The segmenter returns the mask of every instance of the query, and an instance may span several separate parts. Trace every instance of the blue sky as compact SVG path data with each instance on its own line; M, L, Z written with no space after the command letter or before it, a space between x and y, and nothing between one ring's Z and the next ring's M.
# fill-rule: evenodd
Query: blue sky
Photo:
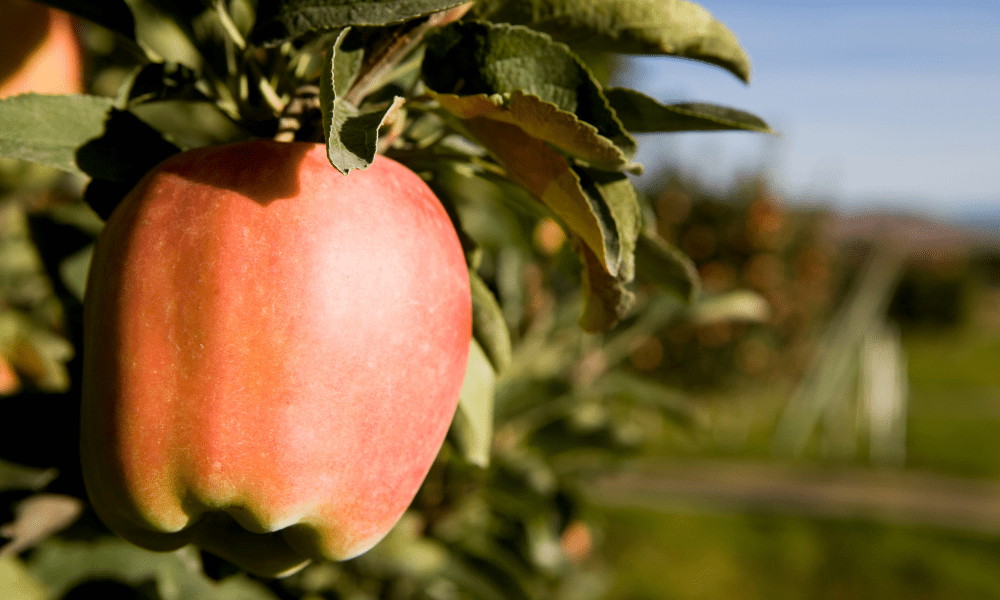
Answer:
M825 203L850 211L878 208L955 216L986 210L1000 214L1000 1L930 2L800 2L708 0L701 3L736 34L754 63L750 87L723 70L697 62L663 57L631 58L615 83L638 89L664 101L700 100L735 106L758 114L784 135L780 138L737 132L649 135L640 137L640 160L651 174L659 163L676 165L715 189L724 190L743 169L763 167L790 199L802 203Z

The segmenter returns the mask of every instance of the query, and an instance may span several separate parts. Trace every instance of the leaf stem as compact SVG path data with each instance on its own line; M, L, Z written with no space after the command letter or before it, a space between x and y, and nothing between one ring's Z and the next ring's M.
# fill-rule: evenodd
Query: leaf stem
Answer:
M247 62L257 82L257 86L265 101L276 115L280 115L285 107L285 103L262 72L259 65L249 56ZM248 46L247 42L231 18L222 0L217 0L213 5L224 33L246 57Z

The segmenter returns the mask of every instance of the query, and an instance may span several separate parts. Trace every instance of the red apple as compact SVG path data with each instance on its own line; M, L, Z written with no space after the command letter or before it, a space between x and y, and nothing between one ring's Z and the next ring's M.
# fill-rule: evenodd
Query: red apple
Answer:
M422 180L402 165L380 155L368 169L342 176L328 163L323 145L256 141L187 151L168 159L147 175L112 214L96 246L86 294L81 448L85 482L95 511L113 531L136 544L153 550L171 550L192 542L254 573L269 576L287 575L313 559L346 559L364 552L386 534L411 502L439 449L455 411L471 336L471 304L467 268L456 232L441 204Z
M72 18L65 12L25 0L0 0L0 98L27 92L54 94L82 93L83 89L83 65L81 49L75 33Z

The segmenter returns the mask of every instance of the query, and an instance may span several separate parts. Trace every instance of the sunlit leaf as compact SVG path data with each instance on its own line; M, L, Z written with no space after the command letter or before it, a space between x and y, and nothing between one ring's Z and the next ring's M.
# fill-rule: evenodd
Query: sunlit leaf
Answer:
M377 26L398 23L464 4L465 0L261 0L258 5L257 22L253 37L264 45L274 45L307 34L353 26Z
M538 198L566 223L568 227L582 239L608 273L617 274L622 261L622 247L612 213L603 203L603 198L590 196L584 193L579 176L565 159L542 141L532 137L518 127L484 118L474 118L465 122L470 131L497 156L508 170L511 178Z
M581 48L620 53L665 54L698 60L723 67L746 82L750 76L750 61L735 35L700 5L683 0L485 0L477 6L477 14L495 21L524 24L548 33L556 39Z
M586 331L593 332L603 331L611 328L626 314L634 302L634 294L625 288L625 283L608 273L601 266L596 256L584 245L580 244L579 252L584 264L582 283L582 292L584 300L583 312L579 320L580 327Z
M638 165L631 160L634 153L634 147L627 154L611 140L598 132L597 128L581 120L572 113L561 110L554 104L516 90L508 94L460 96L453 94L433 94L439 103L450 112L462 119L482 117L516 125L534 137L545 141L586 162L594 167L609 170L638 170Z
M48 596L46 586L32 576L22 561L12 556L0 558L0 596L6 600L45 600Z
M640 208L634 187L624 174L577 167L575 171L580 178L581 185L588 197L600 197L604 206L609 210L616 228L620 247L621 262L616 276L620 281L629 282L634 278L636 243L641 224Z
M14 508L14 521L0 526L0 535L9 538L8 542L0 547L0 557L13 556L34 546L51 535L67 527L79 517L83 510L83 502L79 499L71 496L56 494L35 494L17 503Z
M78 164L77 150L89 141L101 136L105 130L105 124L114 106L114 101L107 98L83 95L45 95L30 93L0 100L0 121L5 125L0 130L0 156L44 164L65 171L84 174L85 169Z
M612 88L604 91L619 119L630 132L637 133L662 132L738 130L768 133L774 133L764 121L752 114L741 110L707 103L688 103L664 104L637 91L624 88Z
M78 300L83 301L86 287L87 277L92 256L95 245L91 244L65 259L59 266L59 273L63 283L67 288Z
M515 113L505 118L509 122L523 122L530 133L543 121L551 120L538 135L558 146L560 140L571 148L595 144L588 154L599 156L610 151L599 147L607 142L581 139L582 131L568 117L557 112L569 113L596 129L596 133L616 145L621 154L616 160L622 169L636 152L635 142L614 115L597 82L582 61L564 45L552 41L550 37L525 27L479 22L463 22L452 24L429 36L423 66L423 76L428 87L438 93L462 96L486 96L473 101L472 107L463 107L453 100L446 106L458 106L461 111L487 110L491 114L497 112L484 104L501 105ZM523 94L518 100L523 105L512 107L514 92ZM600 158L601 165L609 162L607 158ZM541 103L553 104L557 111Z
M496 374L490 361L483 349L476 341L471 340L467 367L459 398L459 403L453 426L459 448L467 460L471 463L484 468L489 464L493 430L493 409Z
M771 313L770 303L758 293L748 290L738 290L717 295L706 297L691 307L690 316L692 321L701 324L706 324L724 321L762 322L767 320Z
M492 292L483 280L474 271L470 271L470 283L473 306L473 335L485 353L496 372L502 373L511 360L511 345L510 336L502 310Z

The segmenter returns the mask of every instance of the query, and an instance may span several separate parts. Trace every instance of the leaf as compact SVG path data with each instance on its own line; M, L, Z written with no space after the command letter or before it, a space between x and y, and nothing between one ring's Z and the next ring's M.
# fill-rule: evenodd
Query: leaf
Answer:
M200 17L208 8L208 3L200 0L156 0L156 2L128 0L135 19L136 37L143 51L151 62L159 62L166 60L183 64L198 71L202 71L204 58L196 45L201 41L208 41L196 31L195 20L205 21ZM199 31L207 33L206 28L198 27Z
M764 322L770 317L771 309L769 302L758 293L748 290L737 290L705 298L691 308L689 317L694 322L700 324L707 324L725 321Z
M227 144L248 139L248 134L242 130L212 102L176 99L144 103L132 106L129 111L147 125L160 134L163 139L183 150L207 146Z
M252 35L253 39L265 46L274 46L297 37L325 30L332 30L353 26L379 26L402 22L463 4L466 0L260 0L257 11L257 25Z
M43 326L29 315L15 309L0 310L0 347L15 370L42 390L53 392L64 392L69 388L70 382L66 364L74 355L74 349L71 343L60 335Z
M77 149L88 141L99 137L104 131L105 122L114 107L114 101L107 98L83 95L45 95L30 93L0 100L0 121L5 125L0 131L0 155L47 165L65 171L81 174L86 173L77 163Z
M48 586L51 598L62 598L66 592L81 582L90 579L112 579L136 586L149 581L154 583L156 597L163 598L210 600L276 600L276 596L262 584L243 575L232 576L220 581L213 580L204 574L198 552L192 545L173 552L159 553L141 549L119 538L105 537L93 542L61 540L57 538L50 538L35 549L27 563L29 571Z
M486 353L474 338L470 343L467 367L460 394L458 408L453 424L456 440L463 455L471 463L484 468L488 466L493 430L493 409L496 374Z
M82 302L84 299L88 272L95 245L91 244L71 255L61 262L59 266L59 272L60 278L64 285L71 294Z
M93 178L85 192L84 199L102 219L107 219L121 200L139 181L148 171L168 157L180 151L176 145L164 139L163 135L128 111L111 109L104 122L102 134L80 146L76 153L76 159L80 168Z
M582 291L584 302L583 312L578 322L581 328L589 332L605 331L614 326L628 311L634 303L634 294L625 288L624 282L606 272L601 266L597 258L585 244L577 243L583 263Z
M464 122L471 133L497 156L513 180L537 197L557 215L586 245L609 274L617 275L622 262L622 245L613 214L600 197L586 194L581 186L580 176L572 168L567 160L540 140L532 137L516 126L484 118L474 118Z
M575 171L580 178L584 192L590 197L601 197L603 205L607 207L615 224L620 245L621 262L616 276L623 282L633 281L635 270L635 250L641 224L641 209L634 187L624 174L577 167Z
M494 369L498 373L502 373L510 362L512 353L510 336L502 310L491 290L477 273L470 270L470 283L473 305L473 336L484 351Z
M46 600L48 596L46 586L34 578L19 559L15 557L0 558L0 596L6 600Z
M601 91L600 86L583 62L564 45L553 41L549 36L524 27L482 22L460 22L451 24L428 36L423 68L423 77L428 87L438 93L468 96L485 95L496 105L493 95L501 95L504 106L509 106L512 94L516 91L554 105L560 111L576 115L578 119L596 128L598 134L614 143L629 160L635 154L636 144L617 118ZM535 102L520 112L544 110ZM532 102L522 97L521 102Z
M60 9L93 22L121 35L130 40L135 41L135 22L131 11L124 0L38 0L43 3Z
M762 119L750 113L737 109L706 103L681 103L665 105L652 98L634 90L623 88L610 88L604 91L620 120L629 131L634 133L700 131L741 130L768 133L775 133Z
M92 177L85 198L102 218L106 218L117 203L148 170L180 149L164 139L162 135L129 112L117 109L113 100L96 96L26 94L0 100L0 120L6 124L0 133L0 156L44 164L62 170Z
M636 265L637 275L642 279L675 294L688 301L692 301L699 293L701 285L699 273L692 260L682 251L654 233L643 232L638 237L636 249Z
M557 105L516 89L509 94L488 96L484 94L461 96L453 94L433 94L436 100L447 110L462 119L483 117L515 125L534 137L547 142L588 163L594 167L609 170L641 170L640 166L631 160L634 155L634 146L629 146L629 153L624 151L608 138L600 134L596 127L581 120L572 113L560 110Z
M15 520L0 527L0 535L11 539L0 547L0 557L14 556L32 547L57 532L67 527L79 518L83 510L83 501L71 496L55 494L35 494L17 503L14 509Z
M477 7L477 14L495 21L527 25L549 34L555 39L583 49L622 53L665 54L707 62L726 69L745 82L750 81L750 61L735 35L700 5L683 0L486 0Z
M49 484L57 477L58 473L56 469L44 469L17 464L0 458L0 492L15 490L40 490Z
M396 96L393 101L378 108L362 111L344 98L358 75L363 61L363 47L359 45L360 37L351 35L351 28L345 28L339 34L330 51L320 88L320 101L329 160L336 169L346 175L353 169L365 169L370 165L378 149L378 132L388 115L402 106L404 98Z

